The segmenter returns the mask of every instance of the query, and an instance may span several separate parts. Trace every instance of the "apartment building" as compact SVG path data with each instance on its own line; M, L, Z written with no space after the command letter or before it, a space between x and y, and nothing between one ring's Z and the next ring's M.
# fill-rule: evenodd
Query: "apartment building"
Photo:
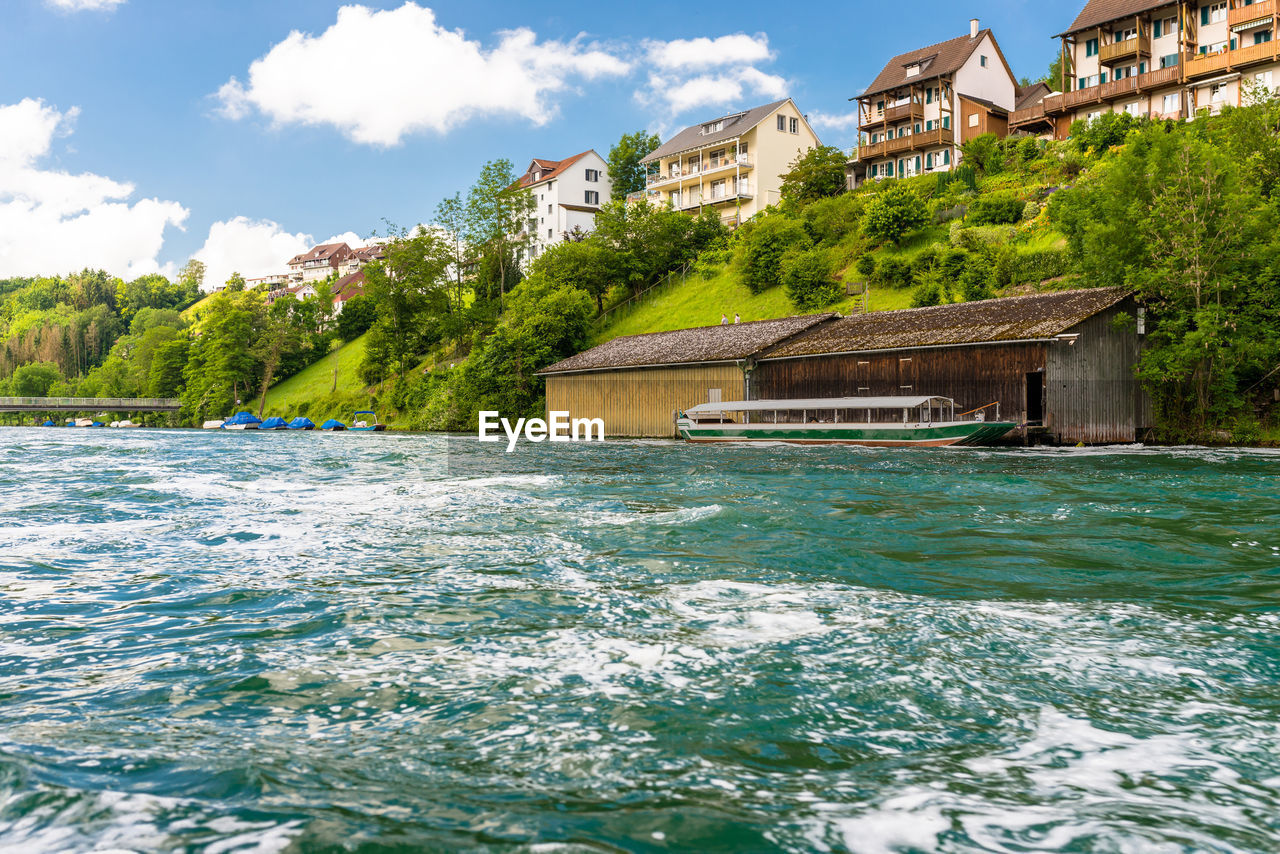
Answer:
M735 226L781 200L782 177L798 156L822 144L794 102L788 98L740 112L716 117L683 129L641 161L646 167L646 190L640 195L653 203L696 214L706 209L715 210L726 225Z
M533 194L535 205L527 226L528 255L520 259L522 263L537 257L548 248L564 240L566 235L578 231L589 233L594 229L595 216L601 205L610 198L611 188L605 160L593 149L562 160L534 159L515 186Z
M1009 113L1016 107L1017 82L991 30L980 28L978 19L971 19L969 34L892 57L868 88L858 97L860 144L847 169L852 186L864 179L903 177L953 169L960 157L959 145L986 132L1002 137L1007 134Z
M1273 93L1280 82L1280 42L1274 41L1277 25L1277 0L1209 0L1205 2L1150 2L1146 0L1089 0L1066 31L1060 33L1063 74L1060 93L1049 94L1040 102L1015 111L1010 120L1011 128L1065 139L1074 120L1095 118L1105 112L1126 112L1155 119L1185 119L1204 109L1216 114L1223 106L1245 104L1251 86L1261 86Z
M290 259L288 265L295 281L311 282L324 279L340 269L345 261L352 255L353 251L346 243L332 243L317 246Z

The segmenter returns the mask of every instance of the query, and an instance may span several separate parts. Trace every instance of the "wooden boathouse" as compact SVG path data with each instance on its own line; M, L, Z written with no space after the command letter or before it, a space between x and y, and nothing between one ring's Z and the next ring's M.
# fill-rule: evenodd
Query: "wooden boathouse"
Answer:
M538 371L546 380L547 411L568 411L572 417L603 418L607 435L618 437L673 437L675 412L697 404L718 400L741 400L748 393L745 384L750 362L767 348L784 343L811 328L839 317L833 313L686 329L617 338Z
M569 411L572 417L604 418L608 436L671 437L675 410L714 401L936 394L954 399L958 412L989 406L988 416L1016 421L1025 436L1058 443L1133 443L1150 425L1150 405L1134 375L1142 331L1142 314L1128 291L1110 288L1073 290L852 316L819 315L618 338L544 369L548 411Z
M1121 288L1074 290L845 317L823 325L763 353L753 364L748 392L755 399L784 399L876 395L931 394L954 398L958 412L998 403L1001 419L1018 421L1026 432L1056 443L1122 443L1135 441L1150 424L1150 406L1134 374L1140 346L1141 315L1130 293Z

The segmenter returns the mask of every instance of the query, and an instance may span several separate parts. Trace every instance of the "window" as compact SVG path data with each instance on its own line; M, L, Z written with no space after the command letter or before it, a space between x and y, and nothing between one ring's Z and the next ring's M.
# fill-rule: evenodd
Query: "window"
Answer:
M1269 28L1265 30L1260 30L1254 34L1253 43L1254 45L1270 42L1272 39L1272 32Z
M1085 44L1086 50L1086 57L1092 57L1097 55L1099 51L1098 39L1095 38L1087 40Z
M1172 16L1157 20L1153 24L1153 37L1158 39L1167 36L1176 36L1178 33L1178 20L1176 16Z
M1176 53L1164 55L1160 59L1160 68L1165 68L1176 67L1180 62L1180 54Z
M548 204L547 209L547 213L552 215L553 211L553 206L552 204Z
M1180 108L1180 95L1177 93L1164 94L1162 101L1162 112L1167 115L1178 112Z
M777 130L785 132L786 128L787 117L782 115L777 115Z
M1227 50L1228 41L1221 41L1200 46L1199 52L1203 55L1210 54L1214 54Z
M1218 83L1210 85L1210 101L1216 103L1225 99L1227 92L1227 84L1225 83Z
M790 127L790 133L794 134L798 134L799 130L798 119L793 117L789 119Z
M934 156L932 153L927 153L925 156L925 168L930 170L934 168L934 164L933 160Z
M547 231L547 239L549 240L553 239L553 229L549 228Z
M1132 116L1137 117L1144 115L1145 111L1142 102L1133 102L1124 106L1124 111Z
M925 124L925 128L926 132L931 131L935 128L936 123L935 120L926 120Z
M600 173L599 170L591 169L586 169L585 174L586 181L591 182L599 182Z
M950 165L951 160L951 156L950 149L943 150L942 156L943 160L942 161L944 166Z
M876 106L876 110L878 114L883 114L885 107L885 102L882 100L878 101ZM779 122L779 129L781 129L781 116Z
M978 113L974 113L969 115L968 120L968 126L972 128L978 127L980 117Z
M718 120L715 122L709 123L703 126L703 130L702 131L704 135L718 132L723 129L724 120Z
M985 55L980 55L980 66L984 68L988 66L988 57Z
M930 104L934 101L934 88L931 87L925 90L925 103Z
M1136 38L1137 34L1136 28L1130 27L1114 31L1114 42L1121 43L1130 39Z
M906 72L905 76L909 78L911 77L918 76L920 72L920 64L914 64L906 68Z
M918 134L921 132L921 123L916 122L913 127L913 133Z
M1228 14L1227 12L1228 4L1225 0L1206 7L1201 7L1202 24L1206 25L1214 23L1219 23L1227 20Z
M599 192L597 191L589 190L585 192L585 202L590 205L594 205L599 204Z
M1254 79L1257 84L1269 89L1272 87L1272 71L1266 71L1255 74Z
M945 129L950 129L951 125L951 119L950 115L946 115L942 117L942 127Z

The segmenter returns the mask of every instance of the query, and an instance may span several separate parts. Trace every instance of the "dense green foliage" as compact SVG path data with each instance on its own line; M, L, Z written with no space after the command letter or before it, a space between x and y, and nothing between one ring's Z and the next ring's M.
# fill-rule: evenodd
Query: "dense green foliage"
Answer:
M819 146L801 154L789 164L789 171L782 176L781 195L787 203L801 205L843 193L846 188L845 165L847 158L841 149L829 146Z

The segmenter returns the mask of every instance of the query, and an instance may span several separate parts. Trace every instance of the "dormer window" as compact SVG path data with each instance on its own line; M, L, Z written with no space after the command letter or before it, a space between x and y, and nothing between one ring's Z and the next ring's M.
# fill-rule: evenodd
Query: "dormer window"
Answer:
M724 120L717 120L717 121L705 124L702 131L704 135L718 132L723 129L724 124Z
M910 78L920 75L921 67L919 63L907 66L906 71L906 77Z

